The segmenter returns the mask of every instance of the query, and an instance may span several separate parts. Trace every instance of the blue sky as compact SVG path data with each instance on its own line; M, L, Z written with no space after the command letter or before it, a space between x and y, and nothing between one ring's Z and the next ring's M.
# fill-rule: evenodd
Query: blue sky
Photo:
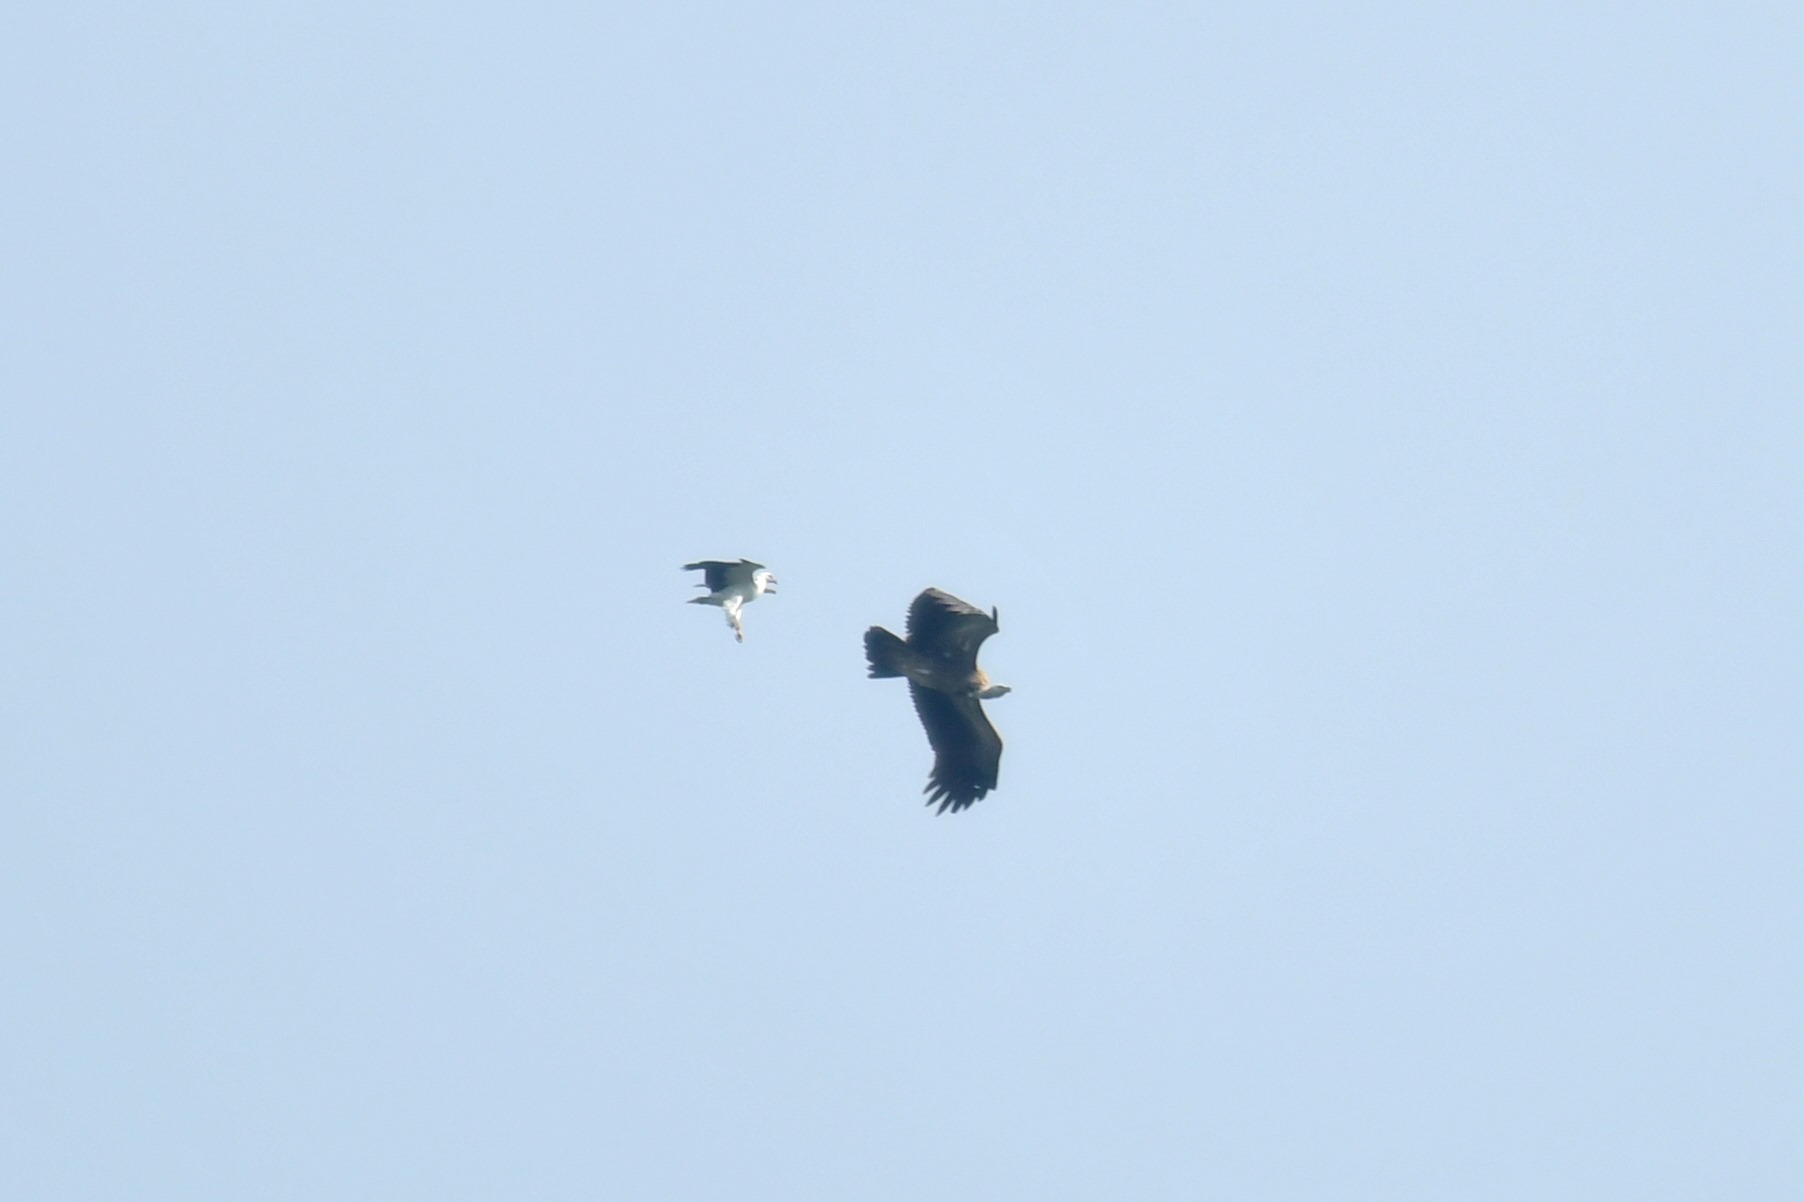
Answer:
M1771 5L1247 6L379 6L43 6L4 18L0 502L1 713L0 1194L30 1199L960 1198L1792 1199L1804 1188L1801 546L1804 487L1801 18ZM899 683L864 680L858 636L934 584L1002 614L984 663L1016 691L989 706L1006 743L999 791L957 817L920 807L930 755ZM678 565L745 554L782 577L737 646Z

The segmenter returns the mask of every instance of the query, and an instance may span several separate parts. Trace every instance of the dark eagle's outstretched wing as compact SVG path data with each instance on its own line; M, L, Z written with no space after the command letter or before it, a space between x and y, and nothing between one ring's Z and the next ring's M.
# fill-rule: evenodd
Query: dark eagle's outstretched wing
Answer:
M712 593L719 592L730 583L744 583L750 580L753 572L765 566L743 558L736 563L721 561L700 561L683 565L685 570L700 570L704 572L704 585Z
M909 682L913 703L936 756L926 789L929 805L939 803L939 814L950 808L955 813L974 804L997 786L1002 740L985 715L980 701L974 696L949 694Z
M978 650L983 641L998 631L997 610L987 613L937 588L928 588L917 596L911 605L907 617L908 642L920 651L947 656L955 654L964 667L974 667Z

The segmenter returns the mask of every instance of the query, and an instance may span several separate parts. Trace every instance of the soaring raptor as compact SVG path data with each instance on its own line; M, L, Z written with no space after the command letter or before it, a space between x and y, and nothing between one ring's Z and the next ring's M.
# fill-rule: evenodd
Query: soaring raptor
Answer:
M984 712L980 701L1009 693L1009 686L993 684L975 662L981 643L998 630L998 610L983 611L937 588L926 589L913 600L907 616L906 641L881 627L871 627L863 637L871 678L907 677L913 702L936 758L925 791L928 805L939 804L938 813L966 809L997 786L1002 741Z
M703 582L697 585L709 589L708 595L689 599L691 603L721 606L737 641L743 643L744 637L740 613L742 607L766 592L775 592L777 581L772 573L762 565L742 558L736 563L717 561L701 561L684 565L684 570L701 570L704 574Z

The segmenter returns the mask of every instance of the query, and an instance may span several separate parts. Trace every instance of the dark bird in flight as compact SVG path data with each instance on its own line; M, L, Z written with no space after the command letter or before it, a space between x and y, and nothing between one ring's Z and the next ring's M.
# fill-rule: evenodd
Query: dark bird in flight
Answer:
M737 641L743 643L744 637L741 616L742 607L765 593L775 593L777 582L773 574L762 565L742 558L738 563L719 561L701 561L684 565L684 570L701 570L704 574L704 580L696 586L708 588L709 595L690 599L690 603L721 606Z
M914 599L907 614L907 640L873 625L863 637L871 678L907 677L913 702L936 758L925 791L928 805L939 804L938 813L966 809L997 786L1002 741L984 712L980 701L1009 693L1009 686L993 684L975 662L981 644L998 630L998 610L983 611L937 588L928 588Z

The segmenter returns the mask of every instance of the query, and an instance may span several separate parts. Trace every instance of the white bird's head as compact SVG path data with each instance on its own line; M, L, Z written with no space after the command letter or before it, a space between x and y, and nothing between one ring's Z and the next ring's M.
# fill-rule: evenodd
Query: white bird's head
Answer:
M753 584L758 593L772 593L776 591L777 581L773 573L766 569L760 568L753 573Z

